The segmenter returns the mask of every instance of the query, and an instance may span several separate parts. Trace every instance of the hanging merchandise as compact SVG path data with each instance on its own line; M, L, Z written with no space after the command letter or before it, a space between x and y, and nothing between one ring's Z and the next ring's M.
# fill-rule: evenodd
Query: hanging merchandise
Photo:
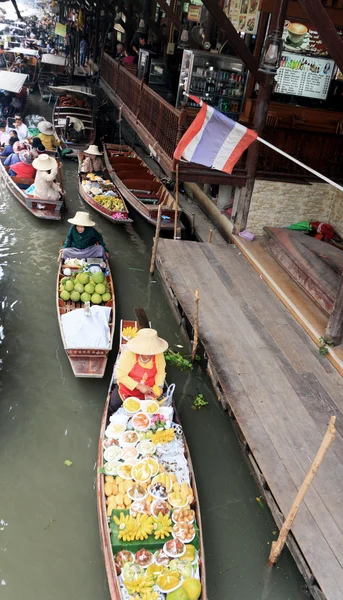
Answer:
M81 30L84 28L83 13L81 9L80 9L78 13L77 26L78 29Z

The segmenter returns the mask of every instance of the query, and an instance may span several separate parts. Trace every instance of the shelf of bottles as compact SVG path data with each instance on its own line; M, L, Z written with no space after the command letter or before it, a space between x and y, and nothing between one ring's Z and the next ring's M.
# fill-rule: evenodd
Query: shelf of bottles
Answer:
M245 75L236 73L230 70L216 69L210 66L206 69L197 69L197 73L192 74L189 90L189 94L195 95L202 99L203 101L229 116L236 121L240 115L245 82ZM188 106L198 107L198 105L194 102L189 99Z

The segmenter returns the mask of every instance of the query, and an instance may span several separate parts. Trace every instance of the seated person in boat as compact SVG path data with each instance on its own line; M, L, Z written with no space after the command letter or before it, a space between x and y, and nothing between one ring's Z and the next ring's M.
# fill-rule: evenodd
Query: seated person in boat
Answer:
M20 160L19 153L23 150L31 150L31 147L29 143L24 141L16 141L13 146L12 152L4 161L4 166L9 167L10 167L15 164L20 162Z
M44 146L46 151L50 152L54 152L60 144L60 140L56 137L52 123L46 121L42 121L38 123L38 128L40 132L38 136Z
M21 150L19 153L19 162L12 164L8 172L10 176L15 176L27 179L34 179L36 171L32 164L33 160L33 157L30 150Z
M93 173L97 175L102 176L105 169L105 167L101 158L102 154L99 150L98 146L94 145L90 145L84 152L85 157L82 161L80 172L83 173Z
M43 153L33 160L33 165L37 172L36 173L34 185L35 185L35 191L34 193L35 197L45 200L59 200L61 195L61 189L59 184L56 180L58 169L58 164L55 158Z
M14 152L13 147L16 142L18 142L18 139L17 134L15 130L10 130L9 135L8 143L5 146L1 154L1 157L8 157Z
M90 219L89 214L78 210L74 218L68 220L72 225L68 233L65 241L59 254L59 258L87 258L96 257L106 260L107 254L107 250L102 236L95 228L95 223Z
M147 396L159 398L162 393L165 380L165 370L166 366L164 354L168 347L168 343L163 339L158 337L156 330L144 328L138 331L137 336L129 340L119 359L116 370L117 385L111 395L110 406L113 412L117 410L125 399L131 396L143 399Z
M35 158L36 158L41 154L45 153L45 148L40 138L39 137L35 137L33 138L32 139L31 145L32 147L32 153L34 157Z
M16 113L14 117L14 124L11 128L7 125L6 129L6 133L8 133L14 128L17 134L19 141L28 139L28 129L26 125L23 122L22 118L20 114Z

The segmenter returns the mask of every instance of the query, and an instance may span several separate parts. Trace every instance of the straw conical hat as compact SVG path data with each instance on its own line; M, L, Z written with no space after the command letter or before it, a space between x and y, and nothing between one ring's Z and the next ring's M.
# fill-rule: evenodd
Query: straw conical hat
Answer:
M139 330L137 336L129 340L126 345L127 349L137 354L148 355L154 355L162 353L166 351L168 347L168 343L163 339L158 337L157 331L153 329L144 328Z
M99 151L99 149L97 145L90 145L89 148L84 150L84 153L87 154L101 156L103 153Z
M78 211L73 218L69 219L68 218L68 222L74 225L76 225L84 227L88 227L95 226L95 224L90 218L88 213L80 211Z
M39 122L37 127L40 132L44 134L51 135L54 133L54 129L53 124L45 120L40 122Z
M32 163L35 169L42 171L47 171L52 169L56 167L57 163L56 159L48 155L43 153L37 158Z

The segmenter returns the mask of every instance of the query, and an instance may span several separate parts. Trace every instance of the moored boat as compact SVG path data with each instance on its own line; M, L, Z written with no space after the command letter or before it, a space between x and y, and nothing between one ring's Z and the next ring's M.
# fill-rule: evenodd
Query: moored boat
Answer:
M175 199L173 196L139 156L128 146L112 144L104 144L104 157L106 166L110 177L126 200L142 217L155 226L157 222L158 207L162 204L162 215L161 228L169 230L174 229L175 205ZM182 210L178 208L178 221L177 228L182 230L183 226L180 220Z
M115 224L121 224L130 223L133 221L129 217L128 209L124 200L118 189L116 187L108 178L108 174L106 171L101 179L101 177L97 177L92 174L88 174L89 177L93 175L95 185L103 187L99 194L92 193L92 180L86 177L82 179L79 174L79 193L82 199L97 212L110 221ZM110 192L114 195L106 196L104 196Z
M62 85L67 84L70 78L70 68L66 57L48 53L41 56L38 69L38 87L42 99L51 99L52 93L48 86L55 85Z
M113 283L109 264L95 258L86 260L68 259L60 261L57 278L56 298L57 314L63 344L74 374L77 377L100 378L104 376L108 355L112 347L115 325L115 300ZM83 296L82 288L87 288L87 284L82 284L76 277L82 273L91 278L93 271L101 271L104 275L103 285L106 286L106 294L110 295L110 299L102 299L101 303L86 305ZM73 285L67 295L62 298L63 278L73 282ZM77 289L75 283L82 286ZM73 299L73 290L77 295ZM67 270L71 270L71 276Z
M90 88L83 86L65 85L67 86L50 86L50 90L56 97L55 104L53 110L53 124L57 134L61 139L65 147L77 151L83 150L94 142L95 136L95 128L94 111L92 105L95 99L95 97Z
M62 180L60 172L61 167L59 162L58 178L62 191L61 198L58 200L45 199L34 197L34 179L28 179L15 176L10 176L8 172L8 167L4 166L0 159L0 174L7 188L15 198L19 201L21 205L37 218L55 220L61 220L61 212L64 202L64 193ZM21 189L18 185L25 186L25 189Z
M130 597L157 600L165 599L168 593L182 586L185 590L192 585L193 596L203 600L207 600L204 552L200 508L193 468L188 447L174 406L174 416L172 420L172 408L164 408L164 416L171 419L165 429L170 440L156 446L154 442L154 434L150 429L140 433L137 429L132 431L132 421L128 424L130 418L122 406L110 419L111 411L109 405L111 393L115 386L115 368L101 420L100 436L98 448L97 503L100 536L111 600L125 600ZM143 482L144 475L139 476L139 471L122 472L125 454L136 454L141 459L132 459L131 466L144 463L151 469L148 481ZM128 340L125 332L126 328L140 329L137 321L121 321L120 338L120 352ZM138 436L140 441L137 447L133 444L126 446L125 434ZM146 518L147 531L144 535L140 530L139 519L134 516L139 514ZM163 492L169 490L167 500L158 500L157 489ZM124 531L130 532L135 532L134 540L123 540ZM183 509L179 508L183 494L187 494ZM130 469L130 460L123 469ZM189 541L183 537L190 534ZM161 527L166 528L161 536ZM158 405L157 411L163 411ZM173 556L180 557L173 561ZM137 565L144 568L137 570ZM144 581L146 584L144 597Z

